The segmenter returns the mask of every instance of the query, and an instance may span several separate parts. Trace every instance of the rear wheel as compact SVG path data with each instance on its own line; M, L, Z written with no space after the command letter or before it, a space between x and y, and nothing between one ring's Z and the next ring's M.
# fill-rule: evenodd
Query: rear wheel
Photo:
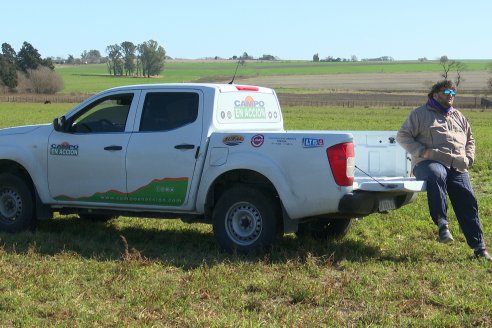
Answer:
M34 214L34 209L33 194L25 180L16 175L8 173L0 174L0 231L9 232L18 232L32 228L35 221Z
M315 239L326 239L341 238L347 234L352 224L353 219L320 219L315 221L311 222L304 223L299 225L297 235L301 237L309 236Z
M279 232L278 222L279 208L279 203L277 199L267 192L244 185L238 185L225 192L220 198L217 203L213 213L213 228L216 239L220 246L227 251L231 252L235 250L242 253L246 253L263 248L268 248L275 242Z

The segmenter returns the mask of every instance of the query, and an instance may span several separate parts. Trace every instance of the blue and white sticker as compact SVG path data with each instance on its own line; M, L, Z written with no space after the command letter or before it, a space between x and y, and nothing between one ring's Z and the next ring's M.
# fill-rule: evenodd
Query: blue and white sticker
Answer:
M321 138L304 138L302 139L303 147L306 148L310 148L323 147L324 145L324 140Z

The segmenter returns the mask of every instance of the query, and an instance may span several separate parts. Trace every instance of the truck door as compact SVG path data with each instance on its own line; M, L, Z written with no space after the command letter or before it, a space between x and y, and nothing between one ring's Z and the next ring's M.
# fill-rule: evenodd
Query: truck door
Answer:
M189 209L190 205L187 202L195 171L196 159L201 141L202 131L202 108L203 97L201 92L196 90L161 90L153 89L142 93L134 129L135 130L130 139L126 158L128 195L130 204L137 206L175 208Z
M48 177L50 194L56 200L74 203L87 202L110 203L123 203L127 201L126 190L126 181L125 158L128 143L138 101L138 94L126 91L100 97L67 118L63 131L53 131L49 138L48 151Z

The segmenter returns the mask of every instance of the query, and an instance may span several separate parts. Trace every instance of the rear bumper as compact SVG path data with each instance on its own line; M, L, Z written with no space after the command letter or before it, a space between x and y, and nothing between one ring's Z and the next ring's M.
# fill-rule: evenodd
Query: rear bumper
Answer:
M377 212L384 213L401 207L412 202L416 199L417 193L413 192L403 192L399 193L395 192L390 192L386 193L382 192L375 192L358 190L344 196L339 203L339 211L343 216L350 217L362 217Z

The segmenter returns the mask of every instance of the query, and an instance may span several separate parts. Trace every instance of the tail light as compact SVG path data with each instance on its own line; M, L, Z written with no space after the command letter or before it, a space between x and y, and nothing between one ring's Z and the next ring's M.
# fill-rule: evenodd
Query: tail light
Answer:
M239 91L259 91L259 87L255 86L241 85L236 85L236 89Z
M340 186L351 186L353 185L355 166L354 147L353 143L342 143L330 147L326 150L328 159L335 182Z

